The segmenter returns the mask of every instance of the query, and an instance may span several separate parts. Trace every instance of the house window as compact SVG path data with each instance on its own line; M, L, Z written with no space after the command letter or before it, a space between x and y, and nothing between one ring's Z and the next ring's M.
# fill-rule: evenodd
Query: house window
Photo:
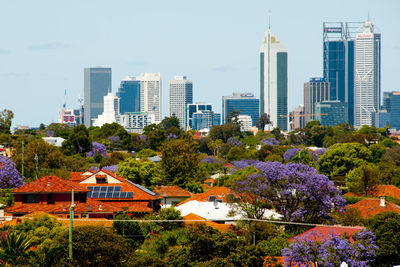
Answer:
M25 203L39 203L39 194L24 194L23 197L22 202Z
M53 199L53 194L47 194L47 204L54 204L55 203Z
M106 184L107 182L107 178L105 177L96 177L96 183L99 184Z

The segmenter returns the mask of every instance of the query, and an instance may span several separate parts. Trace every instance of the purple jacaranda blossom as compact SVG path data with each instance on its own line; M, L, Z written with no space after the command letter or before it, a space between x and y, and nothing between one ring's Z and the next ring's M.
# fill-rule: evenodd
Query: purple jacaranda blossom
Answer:
M259 205L274 207L286 220L295 221L322 222L332 219L330 213L335 209L339 209L344 207L345 203L340 190L334 186L333 182L328 179L325 175L320 174L312 167L303 164L291 163L285 164L270 161L266 162L257 161L252 164L260 173L249 175L246 180L236 182L234 188L237 192L250 201L257 200Z
M121 145L121 140L119 136L112 136L108 137L109 140L110 148L115 149L120 147Z
M47 137L53 137L55 133L54 131L50 130L46 130L45 133Z
M290 161L293 157L295 157L298 152L304 150L301 148L291 148L293 149L289 149L284 153L283 157L286 161Z
M168 141L169 140L176 139L178 138L178 136L172 133L169 133L167 136Z
M221 160L219 160L213 157L207 156L207 157L201 160L200 162L203 163L207 163L211 164L218 163L222 163Z
M148 140L146 136L145 135L141 135L139 136L140 140L142 140L147 146L148 144Z
M106 170L111 172L114 173L116 172L118 165L109 165L111 166L106 166L102 167L102 170Z
M229 139L228 137L227 143L228 143L232 145L238 147L242 147L243 145L243 143L239 141L236 137L230 137Z
M25 184L23 180L19 174L15 166L15 163L10 159L6 157L0 156L0 188L14 188L19 187Z
M107 155L107 151L106 147L102 144L101 143L93 142L92 145L92 150L86 153L86 156L89 157L93 157L98 154L99 154L104 157L108 156Z
M316 150L308 150L309 154L313 157L313 161L314 160L316 164L321 155L322 155L330 148L320 148Z
M301 238L296 238L289 246L289 247L282 250L282 255L284 256L285 266L293 266L294 264L298 266L307 266L312 263L321 266L326 266L330 267L339 266L342 262L346 262L350 266L358 266L365 267L370 265L370 263L374 261L378 248L375 244L375 237L371 231L363 230L353 235L354 243L351 243L348 238L338 236L334 234L329 234L329 239L323 242L316 241L311 236L315 235L315 233L311 232L306 236Z
M274 138L264 138L261 142L265 145L279 145L280 143L279 141Z
M93 166L89 168L95 172L98 172L100 170L99 167Z
M259 162L258 160L248 159L241 159L243 160L235 161L231 162L232 165L237 169L243 169L249 166L251 166L257 163L258 162Z

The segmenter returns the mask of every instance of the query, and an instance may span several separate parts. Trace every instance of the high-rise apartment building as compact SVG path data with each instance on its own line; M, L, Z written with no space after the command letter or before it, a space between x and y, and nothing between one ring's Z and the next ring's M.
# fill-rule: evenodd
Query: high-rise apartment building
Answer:
M212 111L212 106L213 105L204 103L199 102L192 104L188 104L186 110L186 121L187 119L186 125L190 127L192 129L194 129L193 116L194 113L200 111Z
M130 77L128 76L122 80L119 88L117 93L116 94L120 99L120 113L123 114L127 112L140 112L140 80L139 80L134 77Z
M145 112L154 113L155 123L161 123L161 73L146 73L141 75L136 79L140 80L140 107L141 105L140 111Z
M323 78L311 78L309 82L304 83L304 114L305 112L304 121L306 125L309 121L315 120L315 113L314 109L315 103L330 100L330 83Z
M111 72L111 68L96 67L92 68L85 68L84 71L84 122L87 127L90 127L92 124L92 120L102 113L104 109L104 95L105 97L110 89L111 91L111 78L112 74Z
M169 114L171 117L174 113L179 120L180 124L180 128L186 130L186 109L187 105L193 103L193 84L192 80L188 80L186 76L175 76L173 80L169 82Z
M270 29L268 29L265 35L260 51L260 114L267 113L270 117L272 124L267 126L269 130L278 126L284 131L288 131L288 52L287 48L271 33Z
M354 126L358 128L364 125L372 126L374 113L379 112L380 106L380 95L381 91L380 70L381 35L378 33L374 33L374 26L369 20L364 23L362 32L357 34L356 33L355 46L355 51L354 55L355 59L354 100Z
M337 100L347 103L348 111L348 120L350 124L354 124L354 119L353 115L354 111L354 42L356 33L363 24L359 22L323 22L323 75L326 81L330 83L330 100Z
M193 129L196 130L202 130L209 129L214 125L220 125L221 115L220 113L217 113L211 110L200 110L192 114L193 118Z
M107 123L111 124L115 122L119 123L119 118L120 112L119 114L120 106L119 107L120 101L121 100L110 91L105 97L104 95L104 109L102 113L97 118L93 119L92 125L100 127Z
M260 113L259 115L260 107L260 100L255 97L253 93L233 93L233 96L222 96L222 117L223 123L227 123L229 118L230 113L234 110L240 112L240 115L247 115L251 117L252 121L252 126L255 126L259 119Z

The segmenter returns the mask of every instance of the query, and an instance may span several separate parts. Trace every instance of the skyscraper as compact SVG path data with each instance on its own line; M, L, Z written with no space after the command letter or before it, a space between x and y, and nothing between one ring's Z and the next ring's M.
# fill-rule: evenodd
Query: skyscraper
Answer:
M140 80L140 107L141 105L140 112L146 112L153 113L155 118L155 123L161 123L161 77L160 73L146 73L141 75L136 79Z
M372 23L368 19L363 26L363 32L356 35L355 46L355 61L354 106L354 126L358 128L364 125L373 126L373 114L379 111L380 105L380 95L381 91L380 84L380 57L381 35L378 33L374 33L374 28Z
M171 117L174 113L179 120L180 124L180 128L186 130L186 110L187 104L193 104L193 84L192 80L187 80L187 76L175 76L173 80L169 82L169 114Z
M260 116L264 113L269 114L272 125L268 125L269 129L278 126L284 131L288 131L288 52L287 48L271 33L270 29L268 29L265 35L260 51Z
M233 96L222 96L222 117L223 123L227 123L228 117L232 111L236 110L236 111L240 112L240 115L249 115L252 120L252 126L255 126L259 118L260 104L260 100L255 97L253 93L233 93Z
M130 77L128 76L122 80L120 86L116 95L120 98L120 113L123 114L127 112L140 112L140 81L134 77Z
M120 112L119 114L120 106L120 99L116 96L110 91L109 92L105 97L104 95L104 109L102 113L97 118L93 119L93 121L92 125L100 127L107 123L112 124L110 123L118 122L119 124L119 118Z
M362 25L362 23L356 22L323 22L323 72L325 80L330 83L330 100L337 100L348 103L348 119L349 123L354 124L354 118L353 116L354 110L354 41L356 32Z
M325 81L325 79L321 78L311 78L309 82L304 83L304 112L306 116L304 116L304 123L306 124L310 121L314 120L315 116L311 114L317 113L314 110L315 103L330 100L330 83Z
M314 119L319 121L321 125L326 126L335 126L341 123L346 123L347 121L347 111L348 111L346 102L342 102L338 100L333 100L335 101L327 101L319 102L315 103L315 105L314 109L316 114Z
M111 91L111 68L96 67L94 68L85 68L84 71L84 121L86 126L89 127L92 125L92 119L96 118L103 112L104 108L104 95L105 97L110 89Z
M192 129L194 129L193 115L195 112L202 111L212 111L212 105L210 104L202 103L198 102L193 104L188 104L186 110L186 121L187 119L186 125L190 127Z

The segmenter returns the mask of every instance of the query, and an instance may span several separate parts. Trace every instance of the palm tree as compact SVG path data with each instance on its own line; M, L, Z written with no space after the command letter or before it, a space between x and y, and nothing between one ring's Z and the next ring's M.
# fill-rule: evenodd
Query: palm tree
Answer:
M0 237L0 259L11 265L17 264L21 262L28 257L28 251L31 247L31 243L29 239L25 235L14 232L8 232L5 236Z

